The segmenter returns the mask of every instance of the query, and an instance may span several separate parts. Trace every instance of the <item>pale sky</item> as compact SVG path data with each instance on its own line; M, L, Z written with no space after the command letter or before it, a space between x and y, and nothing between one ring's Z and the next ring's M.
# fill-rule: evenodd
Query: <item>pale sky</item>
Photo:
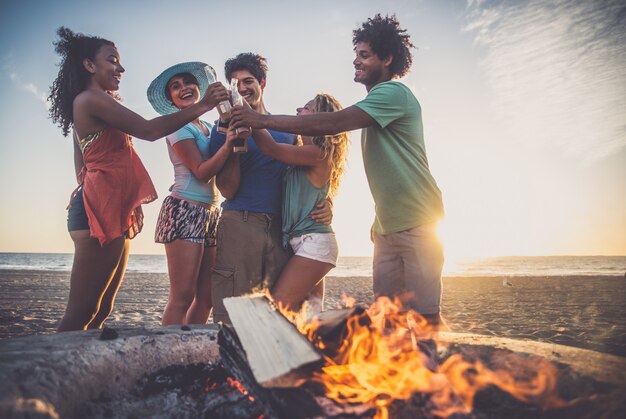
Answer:
M395 14L416 45L413 68L403 80L422 104L427 152L431 169L443 193L446 216L441 228L448 259L478 256L521 255L626 255L626 27L623 1L529 1L433 0L415 1L320 0L312 2L261 1L42 1L22 0L0 4L0 73L2 138L0 142L0 252L73 252L73 246L66 229L66 206L75 184L71 142L49 120L45 100L57 70L58 59L52 44L59 26L115 41L126 69L119 89L125 105L148 119L156 116L144 94L151 80L165 68L181 61L201 60L213 66L223 82L223 62L241 52L256 52L268 58L269 71L265 99L269 112L290 114L320 91L332 93L347 107L367 95L364 86L353 82L351 31L374 13ZM369 230L373 217L373 204L364 174L360 146L360 131L352 132L349 167L335 205L334 227L338 236L341 255L372 255ZM145 206L145 229L131 244L131 253L163 254L163 246L153 243L154 227L160 206L174 177L163 139L153 143L135 140L135 145L157 188L160 200ZM217 115L213 110L203 118L212 122Z

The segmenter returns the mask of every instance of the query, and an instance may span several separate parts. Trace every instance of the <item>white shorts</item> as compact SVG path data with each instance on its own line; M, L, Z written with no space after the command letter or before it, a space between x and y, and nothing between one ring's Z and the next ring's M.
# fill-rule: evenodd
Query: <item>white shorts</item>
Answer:
M336 267L338 255L338 244L334 233L310 233L290 239L289 243L295 255L322 262L331 264Z

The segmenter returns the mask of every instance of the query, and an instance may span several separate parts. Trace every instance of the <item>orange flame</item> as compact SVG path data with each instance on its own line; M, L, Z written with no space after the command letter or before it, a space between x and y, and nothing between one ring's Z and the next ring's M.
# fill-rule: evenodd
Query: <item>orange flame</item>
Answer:
M402 311L399 302L392 303L388 298L381 297L366 311L372 323L363 321L363 316L355 316L348 319L347 335L337 353L314 378L326 388L326 396L342 403L366 403L376 408L376 417L387 419L389 405L396 399L408 400L414 393L427 393L436 407L432 413L445 417L458 413L471 413L475 395L478 391L494 384L519 400L549 407L559 407L565 404L556 395L556 368L547 361L532 360L512 354L498 360L503 366L497 370L492 370L479 361L466 361L459 355L452 355L438 366L433 355L436 333L418 313ZM319 346L320 341L314 339L315 326L308 325L299 329ZM432 343L430 351L427 342Z

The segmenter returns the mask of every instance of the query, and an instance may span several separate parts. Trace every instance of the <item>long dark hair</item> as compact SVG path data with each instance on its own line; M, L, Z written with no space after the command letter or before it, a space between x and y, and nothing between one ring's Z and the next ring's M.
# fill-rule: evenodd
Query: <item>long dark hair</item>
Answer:
M55 50L61 57L58 74L51 87L48 99L51 103L50 116L53 122L62 128L63 135L67 136L73 121L73 101L77 95L85 89L91 75L82 65L85 58L93 60L99 49L106 45L115 47L114 43L105 39L93 36L87 36L81 33L76 33L65 27L61 27L57 30L58 40L54 41Z

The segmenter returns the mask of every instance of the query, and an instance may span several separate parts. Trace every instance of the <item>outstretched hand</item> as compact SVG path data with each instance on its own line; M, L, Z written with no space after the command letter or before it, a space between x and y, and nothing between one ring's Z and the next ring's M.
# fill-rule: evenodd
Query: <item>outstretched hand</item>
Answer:
M221 82L216 82L209 85L204 96L201 100L211 109L215 108L221 101L229 100L230 96L229 91L223 86Z
M232 108L231 113L230 125L236 128L245 127L249 127L255 129L261 128L265 128L263 121L265 115L263 115L253 110L244 99L243 105L237 105Z

